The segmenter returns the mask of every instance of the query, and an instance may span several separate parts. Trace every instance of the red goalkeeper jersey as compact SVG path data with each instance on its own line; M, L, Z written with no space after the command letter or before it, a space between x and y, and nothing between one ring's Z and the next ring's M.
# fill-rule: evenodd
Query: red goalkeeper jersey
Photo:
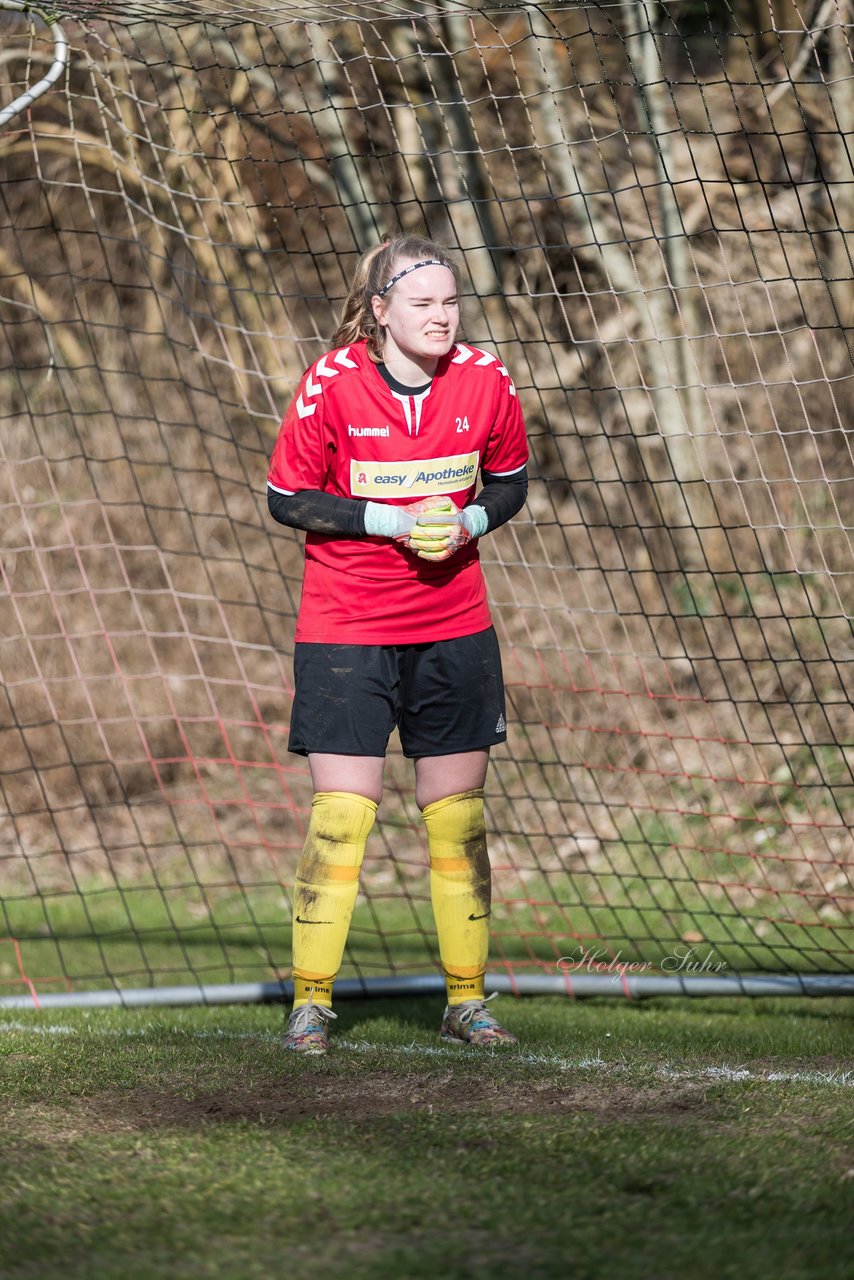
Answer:
M306 371L284 419L272 455L268 481L280 493L320 490L339 496L405 506L427 496L447 495L461 508L474 501L479 470L507 476L524 468L528 455L524 421L510 373L495 355L459 342L440 361L429 389L414 396L391 390L361 342L326 354ZM305 571L296 634L297 641L396 645L456 638L486 629L491 623L476 541L469 543L448 561L430 564L388 538L351 539L308 532L305 544Z

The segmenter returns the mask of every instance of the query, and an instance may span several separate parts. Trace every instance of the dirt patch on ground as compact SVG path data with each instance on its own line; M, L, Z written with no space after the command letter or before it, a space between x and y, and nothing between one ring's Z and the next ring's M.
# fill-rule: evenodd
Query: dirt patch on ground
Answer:
M642 1088L612 1081L549 1083L461 1079L449 1073L407 1078L383 1069L354 1080L314 1076L292 1077L280 1081L258 1080L213 1091L192 1092L168 1083L140 1086L124 1092L110 1091L76 1101L48 1116L43 1108L25 1119L31 1140L71 1141L86 1132L150 1131L165 1128L238 1123L283 1127L312 1117L336 1117L344 1121L420 1113L435 1115L474 1112L481 1115L571 1115L582 1111L604 1122L641 1117L679 1123L710 1114L707 1084L664 1084Z

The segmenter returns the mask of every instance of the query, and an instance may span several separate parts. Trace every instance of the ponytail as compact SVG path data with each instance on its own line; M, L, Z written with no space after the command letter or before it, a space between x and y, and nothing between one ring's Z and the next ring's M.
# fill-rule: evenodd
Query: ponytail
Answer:
M382 360L384 332L373 313L372 298L381 292L404 262L435 259L451 271L459 289L461 272L443 247L424 237L406 234L399 234L392 237L385 237L382 242L365 252L358 261L349 293L346 299L338 326L331 340L333 348L347 346L366 339L369 354L376 363Z

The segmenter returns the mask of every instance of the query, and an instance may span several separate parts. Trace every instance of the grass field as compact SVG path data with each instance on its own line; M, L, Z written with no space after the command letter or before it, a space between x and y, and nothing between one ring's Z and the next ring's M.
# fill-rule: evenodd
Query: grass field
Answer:
M850 1225L854 1208L854 1049L852 1000L583 1002L502 999L501 1016L523 1038L521 1048L479 1055L438 1043L439 1003L430 999L340 1003L335 1050L324 1060L285 1058L277 1046L283 1011L275 1007L1 1014L0 1273L9 1277L175 1278L194 1277L483 1277L672 1278L843 1280L854 1268Z

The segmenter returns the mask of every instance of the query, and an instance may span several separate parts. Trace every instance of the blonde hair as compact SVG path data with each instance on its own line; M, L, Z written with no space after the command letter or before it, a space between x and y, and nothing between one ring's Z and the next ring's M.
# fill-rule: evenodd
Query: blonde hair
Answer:
M372 298L383 291L404 261L436 260L452 272L458 290L461 283L460 269L442 246L424 237L408 234L399 234L385 239L362 255L357 264L352 284L344 305L339 325L331 340L333 347L347 346L362 340L367 340L369 356L378 363L382 358L384 332L373 313Z

